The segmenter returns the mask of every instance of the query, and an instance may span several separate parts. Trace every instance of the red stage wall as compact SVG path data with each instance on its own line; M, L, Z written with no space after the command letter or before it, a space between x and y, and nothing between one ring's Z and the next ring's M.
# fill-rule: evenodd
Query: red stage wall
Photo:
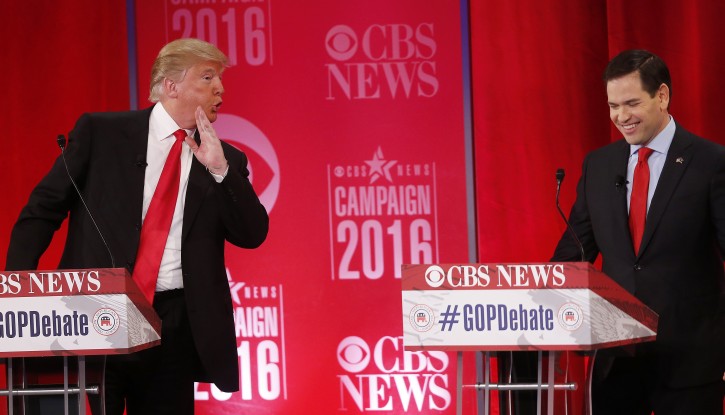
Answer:
M221 138L233 143L250 154L254 185L270 214L271 234L261 248L251 252L229 247L227 263L234 297L242 391L226 395L203 383L196 388L198 413L360 413L369 412L454 413L455 355L438 352L408 353L403 352L399 265L412 262L468 261L464 159L460 14L457 4L377 1L357 3L317 0L313 3L290 0L267 1L195 4L181 1L136 2L140 97L148 96L148 69L160 46L177 37L192 36L215 42L233 61L224 74L225 102L215 127Z
M609 121L606 94L601 75L610 57L625 49L644 48L656 53L668 63L673 81L671 112L676 120L691 131L717 142L725 143L725 137L716 124L719 111L713 94L725 87L725 55L721 40L725 32L719 18L725 14L725 3L712 1L674 2L608 0L559 3L521 0L515 2L471 1L472 74L479 256L480 261L540 261L548 259L564 227L555 209L555 172L558 167L566 168L567 177L562 188L561 206L567 211L573 202L583 157L586 153L619 137Z
M0 30L3 46L2 81L0 85L0 117L4 137L0 158L4 173L3 186L3 214L0 220L0 269L4 269L6 252L11 229L31 190L48 170L59 153L56 138L58 134L67 134L81 113L91 111L125 110L129 107L125 3L121 0L99 2L92 0L76 0L68 2L33 2L14 0L3 2L0 6L4 17ZM65 236L59 236L41 262L41 268L50 269L57 265Z
M167 41L186 35L212 40L234 60L225 74L225 104L216 128L223 137L249 153L254 185L271 213L270 239L257 251L228 248L230 285L236 304L242 391L227 395L203 383L197 387L197 413L455 413L455 362L453 354L402 352L398 264L410 262L468 262L468 227L466 220L463 75L459 2L425 4L411 0L361 2L270 0L231 2L161 0L136 2L139 101L145 106L149 67L156 52ZM584 0L562 6L547 1L470 1L477 260L483 261L546 261L563 228L554 207L555 169L565 167L568 175L562 191L562 207L570 206L584 153L613 140L601 75L608 58L624 48L643 47L658 53L669 63L673 76L672 114L688 129L722 143L713 100L704 94L722 89L725 56L715 42L724 37L719 20L725 11L719 2L704 1L664 5L658 1ZM119 110L129 108L125 8L122 1L78 1L58 3L7 2L1 6L7 19L0 29L6 41L1 116L7 137L0 159L7 172L0 249L4 255L10 229L30 191L57 156L55 135L67 132L81 112ZM62 232L40 264L47 269L56 265L62 243ZM471 396L467 394L463 412L471 412Z
M49 169L60 152L55 140L58 134L67 134L81 113L91 111L115 111L129 109L128 54L126 35L125 2L121 0L104 1L80 0L57 2L18 1L3 1L0 8L3 18L0 27L0 37L3 41L2 52L4 58L0 70L0 124L3 130L3 142L0 148L0 165L3 171L2 210L0 217L0 270L5 269L5 259L11 228L34 186ZM64 224L39 264L41 269L51 269L57 266L65 237ZM0 388L5 388L5 366L0 364ZM0 414L7 414L7 398L0 398Z
M551 257L555 245L565 228L555 208L555 170L560 167L566 168L567 177L562 188L561 205L567 213L574 200L576 185L585 153L620 138L609 120L606 94L601 75L609 59L622 50L636 48L648 49L663 58L670 68L673 85L670 111L676 120L690 131L725 145L725 134L716 124L721 117L715 94L725 89L725 55L721 40L725 35L721 19L725 14L725 3L714 1L673 2L610 0L568 2L504 1L470 1L474 145L475 149L478 258L479 262L498 261L544 261Z

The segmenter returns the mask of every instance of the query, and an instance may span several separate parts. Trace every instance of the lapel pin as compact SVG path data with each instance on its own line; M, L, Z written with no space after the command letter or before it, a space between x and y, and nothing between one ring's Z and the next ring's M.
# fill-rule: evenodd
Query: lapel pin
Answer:
M676 163L681 164L683 164L684 160L684 158L683 157L679 157L676 159Z

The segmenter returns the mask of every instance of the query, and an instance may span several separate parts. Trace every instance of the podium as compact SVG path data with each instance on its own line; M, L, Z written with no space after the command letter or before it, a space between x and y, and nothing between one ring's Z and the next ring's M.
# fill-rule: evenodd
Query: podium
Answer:
M457 398L459 415L461 410L462 388L471 387L484 391L485 413L489 412L490 391L534 390L537 394L537 413L541 413L542 392L547 392L547 413L554 414L554 390L574 390L581 386L574 382L554 383L554 363L559 352L566 351L590 352L585 389L590 400L592 371L597 349L628 345L655 340L658 315L588 262L567 263L514 263L402 265L402 302L405 350L437 350L458 352L458 367ZM537 383L519 384L501 381L491 382L490 352L538 351ZM485 351L483 379L474 385L462 385L462 351ZM548 379L544 383L542 366L548 354Z
M88 269L33 271L0 271L0 358L5 358L7 367L7 388L0 391L0 396L8 396L8 414L15 414L14 397L49 395L63 395L67 415L69 395L78 396L80 414L85 414L85 398L87 394L103 394L103 384L91 385L86 382L86 356L134 353L160 344L161 322L152 307L141 293L125 268ZM29 386L24 369L24 357L61 356L63 360L63 386ZM69 384L68 357L76 357L78 361L77 384ZM16 360L21 367L19 385L15 382Z

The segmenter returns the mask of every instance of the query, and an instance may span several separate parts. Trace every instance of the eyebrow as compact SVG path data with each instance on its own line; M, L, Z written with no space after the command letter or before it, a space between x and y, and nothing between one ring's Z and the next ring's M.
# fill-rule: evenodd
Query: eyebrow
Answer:
M632 104L634 103L641 102L641 99L639 98L632 98L634 99L630 99L623 102L622 105ZM610 106L615 105L621 105L618 103L609 101L608 103Z

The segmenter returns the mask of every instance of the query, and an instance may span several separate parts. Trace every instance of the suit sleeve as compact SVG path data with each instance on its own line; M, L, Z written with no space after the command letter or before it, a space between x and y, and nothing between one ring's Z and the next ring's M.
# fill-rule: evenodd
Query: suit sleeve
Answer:
M589 209L587 198L587 172L589 164L589 157L587 157L583 163L582 174L577 186L577 196L569 216L569 221L579 241L583 244L585 260L591 262L595 261L599 253L599 249L595 241L590 210ZM581 250L576 240L572 237L570 232L566 228L559 242L551 259L552 262L569 261L581 261Z
M215 184L223 190L217 193L220 202L222 219L225 230L225 238L234 245L245 248L256 248L265 240L268 232L269 218L266 210L260 202L258 197L248 178L249 174L247 167L247 157L241 152L224 147L230 166L228 174L221 183Z
M714 175L710 183L710 206L711 216L717 239L720 252L723 257L725 257L725 156L722 151L720 161L717 167Z
M78 196L68 176L69 171L78 185L82 187L89 154L91 124L89 114L84 114L77 122L69 137L65 152L65 156L68 166L68 173L61 156L58 157L48 173L31 192L27 203L22 210L12 230L7 255L6 264L7 270L24 270L37 268L39 260L49 245L55 232L65 219L73 206L78 200Z

